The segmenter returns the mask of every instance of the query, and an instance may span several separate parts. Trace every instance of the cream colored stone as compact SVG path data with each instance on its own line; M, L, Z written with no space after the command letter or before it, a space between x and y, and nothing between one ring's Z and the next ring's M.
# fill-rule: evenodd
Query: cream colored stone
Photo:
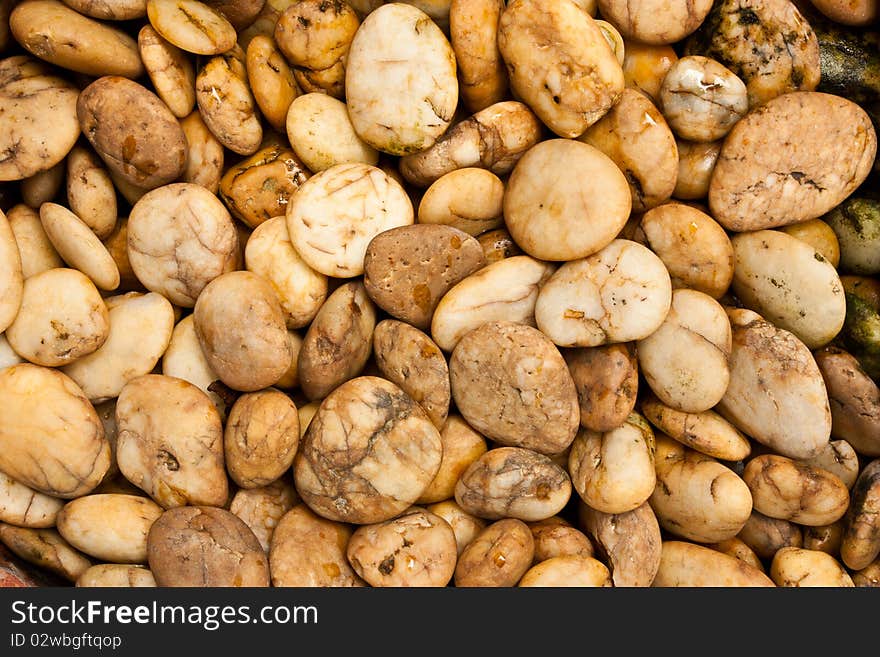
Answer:
M397 385L422 407L439 430L443 428L448 413L451 397L448 366L443 352L428 336L409 324L387 318L377 324L372 334L373 354L377 367L384 377Z
M650 423L666 434L690 448L717 459L727 461L736 462L747 458L751 451L751 444L748 438L717 413L711 410L695 413L680 411L665 405L653 395L642 400L640 407L641 411Z
M92 561L67 543L56 530L51 528L41 529L22 528L0 523L0 541L19 557L38 568L46 570L74 583L81 574L93 565Z
M120 494L92 494L68 502L58 515L57 528L62 537L75 548L96 559L117 563L144 563L147 559L147 535L153 522L164 512L161 507L145 497Z
M707 411L716 405L724 395L730 379L728 360L731 349L731 327L723 307L710 296L696 290L681 289L673 291L671 307L663 323L651 334L636 343L640 370L652 390L662 402L678 410L690 413Z
M438 472L442 456L442 445L439 432L419 405L390 381L370 376L362 376L343 383L325 398L303 438L294 463L294 478L299 494L312 510L329 519L358 524L382 522L398 515L419 498Z
M297 359L299 385L309 400L322 399L343 383L361 374L371 354L373 346L373 335L376 324L376 310L360 281L354 280L337 287L320 309L305 335Z
M110 465L110 447L95 409L75 382L58 370L23 363L0 370L0 415L5 419L0 425L0 442L4 446L0 453L0 471L24 485L47 495L69 499L87 494L101 482Z
M58 498L37 491L0 472L0 522L6 523L22 527L37 528L49 528L55 526L58 513L64 505L64 501Z
M452 226L474 236L503 225L503 208L504 184L495 174L485 169L474 167L467 167L447 173L432 183L422 196L418 208L418 222L422 224L439 224Z
M237 492L231 500L229 510L244 521L259 540L264 550L268 553L276 527L283 516L292 508L301 502L291 480L279 479L267 485L256 488L242 489Z
M836 560L833 556L820 551L791 547L786 547L778 551L771 562L770 575L778 587L854 587L853 579L841 563Z
M109 312L98 290L89 278L77 270L60 268L49 270L33 276L25 281L22 304L15 320L5 332L11 346L19 355L38 365L53 367L65 365L93 352L103 345L109 334Z
M132 380L121 390L116 408L117 436L117 460L122 474L166 509L188 505L204 505L222 507L227 503L228 487L224 464L222 426L218 412L207 396L192 384L172 377L150 374Z
M752 309L779 328L790 331L810 349L821 347L835 338L843 326L846 314L846 303L843 285L835 268L809 244L780 231L763 230L735 235L731 239L735 260L732 289L745 307Z
M448 13L450 40L455 54L462 102L469 111L476 112L506 98L508 89L507 71L497 45L498 22L505 7L505 0L451 0Z
M472 116L455 124L434 143L430 148L402 157L400 161L400 172L407 181L419 187L426 187L444 175L459 168L478 167L487 169L499 176L508 175L522 155L542 139L542 125L533 112L521 102L511 100L497 102L477 112Z
M345 103L326 94L318 93L308 93L293 100L286 115L286 131L293 149L311 171L317 173L338 164L357 163L376 165L378 161L378 152L359 138L352 125Z
M307 264L319 273L340 278L350 278L363 274L363 260L370 240L380 233L395 227L412 224L414 220L412 203L400 184L376 167L364 164L354 163L336 165L311 177L292 198L287 210L287 225L292 245Z
M612 587L611 574L607 566L595 558L570 555L555 557L541 562L529 569L520 580L517 587Z
M236 30L219 11L197 0L147 0L147 14L154 29L164 38L184 51L200 55L215 55L226 52L236 44Z
M437 306L431 322L431 335L438 346L450 353L465 334L487 322L499 320L513 321L532 326L535 322L535 304L541 287L553 273L554 265L524 255L511 257L492 264L470 275L457 284L444 295Z
M22 269L22 263L15 235L5 214L0 211L0 260L4 265L0 271L0 332L5 331L14 321L19 311L22 302L24 291L24 279Z
M251 155L259 149L264 136L256 102L248 84L244 51L237 46L211 58L201 67L196 76L196 101L201 115L207 127L222 145L239 155ZM196 0L182 0L199 4Z
M9 27L17 42L33 54L60 67L90 76L118 75L133 78L139 77L144 71L135 40L121 29L85 16L57 0L25 0L17 5L9 17Z
M620 514L634 510L646 502L652 493L656 482L654 464L654 437L652 429L639 414L631 414L627 420L619 427L603 433L581 430L572 444L568 459L568 469L575 489L585 503L595 510L610 514Z
M103 588L112 587L128 588L139 587L157 587L151 571L147 568L139 565L119 564L97 564L83 571L77 579L75 585L79 587L99 587Z
M453 577L457 559L457 550L455 536L451 527L444 519L430 512L415 507L399 517L380 523L357 528L348 543L346 554L355 571L372 587L442 587L447 585Z
M195 72L193 64L189 56L176 46L161 36L150 24L142 26L138 34L138 47L141 59L156 92L176 117L183 118L193 111L196 103L195 92Z
M648 211L642 216L639 226L644 236L644 244L660 257L669 272L673 289L688 288L703 292L716 299L721 298L728 290L734 274L734 254L730 239L722 227L707 214L696 208L679 203L667 203Z
M609 244L620 232L628 218L632 207L631 193L626 178L611 158L592 146L573 140L552 139L542 142L529 150L518 162L507 182L503 203L505 225L516 242L528 255L545 260L573 260L591 255Z
M674 136L663 115L644 94L632 89L624 89L617 103L600 119L577 139L596 148L612 159L626 177L631 193L633 211L641 212L659 205L670 198L676 186L678 171L678 151Z
M715 60L698 55L685 56L674 63L667 73L660 88L659 105L668 123L679 138L699 142L709 142L719 140L726 136L735 123L745 116L749 108L748 94L744 82L731 71Z
M38 212L23 204L16 204L6 214L20 254L22 275L25 279L48 269L65 267L65 263L55 249L42 226Z
M312 321L328 296L328 277L312 269L302 258L294 248L290 240L285 217L272 217L258 226L249 237L245 249L245 263L248 270L266 279L276 292L284 312L286 325L290 328L302 328Z
M819 369L809 349L794 335L769 323L753 313L746 312L731 316L733 347L730 360L731 379L726 392L716 409L740 430L759 442L770 447L779 454L797 459L813 457L828 445L831 429L831 416L827 392Z
M111 300L107 300L110 320L110 332L104 344L96 351L64 367L62 371L79 384L89 399L95 403L118 396L125 384L133 378L151 372L159 361L168 345L174 328L174 311L168 300L156 293L142 294L135 293Z
M96 286L104 290L112 290L119 286L120 280L118 267L106 248L88 226L72 212L63 206L51 202L42 204L40 211L41 223L49 239L62 258L72 267L79 270L91 279Z
M186 168L180 178L181 182L187 182L201 185L213 193L217 192L224 168L224 148L207 127L198 110L194 110L186 117L180 120L180 125L184 133L187 144Z
M230 476L241 488L250 489L268 485L277 480L290 469L300 440L300 427L296 406L288 396L278 390L267 389L243 395L237 399L230 409L224 432L224 462Z
M194 323L199 342L211 368L228 387L245 392L255 391L274 385L289 369L292 356L282 309L277 296L269 283L257 275L247 271L233 271L220 276L209 283L199 296L194 309Z
M353 570L346 557L346 548L353 531L350 525L325 519L315 514L304 504L297 504L280 519L272 537L269 554L272 585L276 587L363 587L364 583Z
M774 586L773 581L758 569L736 558L710 548L683 541L670 540L663 542L660 565L652 586L657 587L763 587Z
M488 451L471 464L462 474L455 487L455 499L464 511L489 520L515 518L526 521L542 520L551 517L563 509L571 496L572 484L568 474L545 455L521 447L500 447Z
M703 22L712 7L712 0L640 0L636 2L626 2L622 0L597 0L601 14L614 24L626 38L652 45L663 45L672 44L682 40L697 29Z
M378 8L367 17L358 29L352 41L346 64L345 91L350 118L355 131L362 140L378 150L395 155L404 155L429 148L448 128L458 101L455 55L446 37L429 16L419 9L400 3L391 3ZM386 38L393 33L394 39Z
M109 237L115 227L118 216L116 192L109 174L98 156L90 149L84 146L75 146L66 159L66 192L70 210L84 221L102 242Z
M225 419L226 412L225 405L216 393L208 390L209 386L219 378L211 368L201 348L194 326L194 316L190 313L176 324L167 347L162 356L162 374L188 381L203 391L214 403L221 415Z
M728 539L737 535L750 517L753 506L752 497L748 486L735 472L714 459L690 449L662 434L657 434L655 458L657 484L650 498L650 503L662 528L674 535L689 540L704 543L710 543Z
M134 205L128 218L128 253L131 266L136 276L147 289L161 294L174 304L192 308L207 283L234 268L238 249L238 238L229 213L223 204L202 186L191 183L174 183L149 192Z
M638 340L650 335L661 326L671 306L672 290L669 275L661 260L647 248L630 240L616 239L591 257L564 263L542 287L535 306L535 318L538 327L560 347L582 347Z
M755 510L769 517L791 521L806 526L819 526L828 525L842 518L848 508L850 499L847 487L838 476L821 468L796 462L786 457L773 454L762 454L747 462L742 476L751 491Z
M10 154L0 165L0 181L22 180L61 162L74 145L80 133L76 110L79 91L72 83L54 75L50 67L28 56L21 55L6 58L0 62L0 105L5 119L0 132L0 150Z
M457 550L459 557L465 549L487 525L486 521L466 512L451 498L442 502L429 505L427 510L445 519L453 529L457 545Z

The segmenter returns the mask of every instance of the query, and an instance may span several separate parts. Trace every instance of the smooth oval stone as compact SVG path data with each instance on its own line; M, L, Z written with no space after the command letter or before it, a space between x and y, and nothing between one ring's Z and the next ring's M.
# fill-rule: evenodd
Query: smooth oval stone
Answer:
M148 0L146 8L151 25L164 38L184 51L201 55L216 55L228 51L235 45L236 37L235 28L219 10L196 0Z
M725 139L711 178L708 199L713 217L727 229L733 231L748 231L783 226L818 218L839 204L863 182L871 170L877 150L877 137L868 115L861 107L843 97L817 92L794 92L775 98L749 114L737 123Z
M435 311L431 324L431 337L444 351L452 351L459 340L468 332L487 322L500 320L520 322L531 326L535 326L535 305L541 287L553 273L555 265L523 255L506 258L487 266L464 279L455 286L442 298Z
M91 494L69 502L58 515L57 524L59 533L74 547L94 558L116 563L142 563L147 561L147 535L152 524L163 512L163 508L146 497L123 494Z
M746 458L751 453L751 444L747 437L717 413L711 410L698 413L687 413L665 405L655 397L649 396L641 402L641 410L650 423L666 434L690 448L717 459L735 462Z
M63 367L64 372L80 385L88 398L96 403L118 396L125 384L138 376L151 372L159 361L169 344L174 326L174 311L170 302L158 293L140 294L133 292L131 296L116 297L114 306L109 307L110 331L106 341L99 349Z
M749 310L732 317L732 350L730 360L730 382L726 392L716 409L738 429L782 455L797 459L814 457L829 442L831 429L831 411L826 388L820 371L809 349L790 332L776 327Z
M778 327L791 331L811 349L825 345L837 335L844 323L846 312L844 289L837 272L831 264L806 243L781 231L765 230L734 235L732 239L735 261L732 290L743 304L757 312Z
M659 205L671 197L675 188L678 176L679 156L674 134L661 112L644 93L634 89L625 89L615 106L578 139L592 145L613 160L626 177L632 196L632 210L644 211Z
M300 444L294 463L294 478L297 490L304 502L316 513L331 520L356 524L370 524L391 519L404 511L418 499L436 475L442 459L442 444L439 432L419 405L396 385L379 377L361 376L344 383L327 395L310 423Z
M651 586L660 588L673 587L773 587L773 581L757 568L732 556L710 548L685 541L667 540L662 545L660 564Z
M451 46L440 28L421 9L400 3L391 3L378 8L367 17L358 29L352 41L346 64L345 90L349 114L355 131L361 139L378 150L395 155L417 152L429 147L445 132L453 117L458 99L455 57Z
M0 115L4 119L0 128L0 150L4 154L0 163L0 181L20 180L51 168L63 160L75 143L80 133L80 128L76 113L76 105L79 91L73 84L52 74L51 68L26 56L16 56L0 60Z
M66 262L87 276L99 288L106 290L114 290L119 286L120 278L118 267L107 249L85 222L64 206L49 202L42 204L40 210L41 223L46 234L52 244Z
M121 472L130 482L147 493L164 508L203 504L222 507L228 499L228 486L224 464L222 423L218 412L206 394L188 382L168 376L149 374L130 381L120 393L115 413L118 430L117 447L117 460Z
M24 296L24 280L20 250L13 230L5 214L0 210L0 260L3 264L0 274L0 333L5 331L16 322Z
M512 517L526 521L535 521L549 518L563 509L571 496L572 488L571 480L565 470L546 456L529 449L514 447L500 447L487 452L469 466L458 480L455 490L456 501L467 512L483 518L492 520Z
M119 76L105 76L92 83L81 92L77 104L77 113L82 131L112 172L135 187L149 189L172 182L184 172L187 160L187 141L180 124L165 103L155 94L134 81Z
M29 564L36 566L35 572L46 571L74 583L81 574L93 565L92 561L65 541L56 530L51 528L41 529L26 528L0 523L0 542L16 555ZM41 576L40 581L46 581Z
M134 39L122 30L108 23L92 19L56 0L26 0L19 4L10 16L9 22L11 30L17 42L34 55L62 68L91 76L116 75L136 78L144 73L144 68Z
M24 363L0 370L0 471L32 489L55 497L74 498L88 493L100 483L110 466L110 446L104 435L103 426L94 408L78 386L67 376L57 370Z
M17 526L35 528L46 528L55 526L57 515L64 505L64 501L55 497L40 493L0 472L0 522L12 524Z

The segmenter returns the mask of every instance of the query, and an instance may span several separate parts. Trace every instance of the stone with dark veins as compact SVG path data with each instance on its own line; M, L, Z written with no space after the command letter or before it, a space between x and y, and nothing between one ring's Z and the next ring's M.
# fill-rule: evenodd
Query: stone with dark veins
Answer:
M302 439L294 464L294 477L298 491L304 502L315 512L328 519L359 524L381 522L394 517L410 506L433 480L441 464L442 446L439 432L419 405L393 383L374 376L361 376L342 384L325 398Z
M23 362L0 371L0 445L0 470L17 481L41 493L67 499L81 496L93 490L103 478L110 465L110 447L97 414L79 386L69 377L59 371Z
M549 457L531 450L517 447L500 447L488 451L468 467L459 479L455 489L455 499L465 511L486 519L516 518L526 521L544 520L561 511L568 502L572 492L571 480L563 468L551 461Z
M790 0L723 0L717 2L702 23L685 44L684 55L703 55L717 60L743 79L748 89L750 107L758 106L777 96L793 91L813 91L819 83L821 75L818 40L809 23Z
M49 66L28 56L16 56L0 60L0 115L3 119L0 135L0 181L22 180L54 166L63 160L75 143L80 133L79 123L76 116L77 88L66 80L53 75Z
M749 231L784 226L820 217L840 203L860 185L871 171L877 148L877 137L867 113L854 103L844 98L818 92L792 92L779 97L754 110L735 125L724 142L711 179L708 200L713 217L729 231Z

